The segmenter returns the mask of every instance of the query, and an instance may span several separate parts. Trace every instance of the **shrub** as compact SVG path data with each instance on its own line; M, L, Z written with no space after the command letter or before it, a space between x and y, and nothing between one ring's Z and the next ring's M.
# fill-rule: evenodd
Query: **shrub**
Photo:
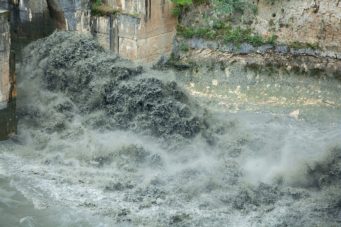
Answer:
M108 5L102 2L102 0L92 0L91 3L91 11L92 15L101 16L108 16L116 14L119 11L114 9Z
M252 4L245 0L210 0L215 9L218 13L231 14L237 12L243 13L244 11L249 10L253 11L254 12L256 11L256 7Z
M274 44L277 38L274 34L267 38L257 34L252 33L251 29L243 29L239 27L233 28L230 24L218 23L214 23L213 28L199 28L187 27L178 25L177 29L178 35L187 38L192 38L194 37L207 39L222 40L229 43L233 43L237 45L244 43L249 43L255 46L259 46L265 44Z

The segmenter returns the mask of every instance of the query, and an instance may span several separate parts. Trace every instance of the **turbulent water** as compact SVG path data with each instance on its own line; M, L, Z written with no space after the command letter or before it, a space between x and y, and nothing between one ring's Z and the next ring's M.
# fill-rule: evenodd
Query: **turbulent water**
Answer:
M187 72L155 71L135 65L106 52L90 37L69 33L60 32L30 45L25 49L18 73L18 102L19 130L18 135L9 141L0 143L0 226L241 226L341 226L341 116L339 98L341 89L338 81L331 79L305 78L311 85L298 87L302 78L262 79L256 77L243 81L248 76L226 80L226 72L220 71L225 78L225 84L219 85L211 78L218 77L213 71L199 75ZM296 95L314 97L314 85L320 86L319 94L327 105L301 105ZM287 97L284 103L275 107L274 94L270 94L272 102L265 102L262 98L272 89ZM281 90L274 86L282 80ZM241 95L244 84L248 91ZM210 78L207 84L204 78Z

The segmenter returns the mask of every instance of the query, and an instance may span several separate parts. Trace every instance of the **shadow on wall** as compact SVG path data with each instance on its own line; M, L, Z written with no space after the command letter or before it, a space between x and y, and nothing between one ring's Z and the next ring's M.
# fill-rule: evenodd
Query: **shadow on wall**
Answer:
M7 108L4 109L0 109L0 141L8 139L11 135L15 134L17 129L16 109L16 100L14 99L7 104Z
M11 37L11 50L16 53L16 60L20 60L21 55L21 51L25 46L31 42L49 35L56 29L65 27L65 24L63 27L63 18L58 18L56 13L50 13L50 7L51 9L57 6L51 4L51 7L46 3L51 1L49 0L35 0L34 3L29 2L21 0L15 1L5 4L0 1L0 7L5 8L10 11Z
M0 10L0 140L7 139L8 135L12 134L16 132L15 100L16 95L15 82L15 59L14 52L11 51L11 39L9 17L9 12L5 10Z
M46 37L53 33L56 29L61 30L76 30L79 21L86 25L86 20L83 18L87 16L89 0L75 0L71 1L57 0L0 0L0 8L8 11L2 11L0 32L2 35L0 41L0 48L5 47L1 51L0 59L3 64L0 67L0 95L0 102L2 102L0 109L0 140L6 139L16 132L17 118L16 116L15 61L21 61L21 52L24 47L31 42L41 38ZM81 28L85 27L81 25Z
M1 102L2 102L2 107L0 107L0 141L7 139L12 135L16 133L17 127L16 104L16 91L15 84L16 80L15 75L15 60L20 60L21 56L21 50L29 43L40 38L50 35L59 25L59 19L61 19L51 15L44 0L26 1L15 0L17 1L0 0L0 7L9 11L10 13L3 11L1 22L2 26L0 30L2 37L0 41L3 48L0 56L2 64L0 68L1 73L0 90L3 94Z

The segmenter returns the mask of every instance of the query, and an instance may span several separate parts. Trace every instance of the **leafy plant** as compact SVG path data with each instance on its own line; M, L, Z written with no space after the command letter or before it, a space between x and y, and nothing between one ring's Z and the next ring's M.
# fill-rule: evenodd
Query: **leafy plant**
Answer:
M183 43L181 43L179 47L180 50L185 52L189 51L189 46L187 44Z
M281 1L279 0L266 0L267 3L273 5L277 2Z
M192 5L193 5L209 4L211 0L171 0L175 5L175 6L172 11L172 14L178 17L181 16L182 13Z
M115 9L106 4L101 0L92 0L91 3L91 11L92 15L99 16L108 16L116 14L119 11Z
M178 25L177 29L178 35L182 36L186 38L191 38L195 37L200 38L212 39L216 37L215 36L216 32L214 30L207 28L196 28L186 27Z
M234 44L249 43L255 46L259 46L265 44L273 44L277 41L277 36L273 35L267 38L262 36L258 34L253 34L251 30L249 29L241 29L240 27L229 30L224 37L224 41L234 43Z
M192 0L173 0L171 1L177 5L182 6L191 5L193 3Z
M304 49L306 48L315 50L320 48L318 43L307 43L295 41L295 42L290 43L289 45L291 48L298 49Z
M211 0L212 4L213 4L216 11L220 13L229 14L231 14L237 12L243 13L246 10L250 9L255 12L256 11L256 7L252 4L245 0Z
M175 16L179 17L184 11L187 7L193 4L192 0L171 0L175 5L175 6L172 11L172 14Z
M222 40L229 43L233 43L237 45L244 43L249 43L255 46L259 46L265 44L273 44L276 42L277 36L273 35L269 37L264 37L260 35L252 33L251 29L243 29L239 27L234 28L229 24L225 24L221 22L213 24L213 28L200 28L186 27L178 25L177 32L178 30L178 35L182 36L185 38L192 38L194 37L207 39Z

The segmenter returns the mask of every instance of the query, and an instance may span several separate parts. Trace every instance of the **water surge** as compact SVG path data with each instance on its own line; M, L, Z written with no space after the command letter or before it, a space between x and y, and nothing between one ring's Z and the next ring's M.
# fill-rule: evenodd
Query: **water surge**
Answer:
M33 207L37 210L24 219L15 216L6 223L30 223L30 226L42 226L51 217L52 225L67 226L82 222L75 222L75 217L80 218L85 226L209 226L336 226L341 224L341 165L340 122L318 125L284 116L279 117L270 113L242 112L236 114L220 111L214 111L204 102L191 95L181 82L177 83L173 71L157 71L137 65L106 52L91 37L72 33L59 32L31 44L25 49L18 73L18 96L19 134L11 140L0 144L0 182L7 187L0 194L0 209L11 212L15 203L6 202L5 198L19 197L21 201L30 201L27 210ZM59 222L55 215L45 215L45 222L40 220L39 214L46 212L63 216L61 212L64 208L70 214L67 219ZM8 196L11 187L22 194Z

